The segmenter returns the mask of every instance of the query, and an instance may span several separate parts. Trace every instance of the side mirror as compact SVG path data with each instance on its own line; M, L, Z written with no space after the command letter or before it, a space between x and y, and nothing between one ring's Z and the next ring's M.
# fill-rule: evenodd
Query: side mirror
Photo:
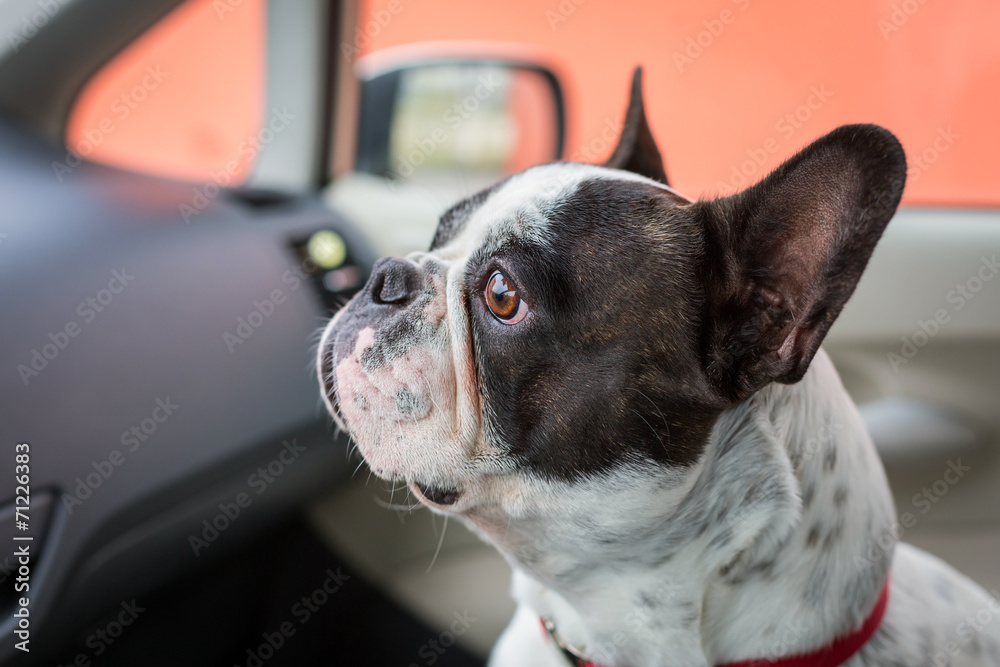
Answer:
M503 60L439 59L395 65L382 71L362 72L360 118L355 171L435 189L451 189L449 181L462 183L462 190L472 191L533 165L554 161L562 156L565 137L565 115L563 94L556 75L539 64Z

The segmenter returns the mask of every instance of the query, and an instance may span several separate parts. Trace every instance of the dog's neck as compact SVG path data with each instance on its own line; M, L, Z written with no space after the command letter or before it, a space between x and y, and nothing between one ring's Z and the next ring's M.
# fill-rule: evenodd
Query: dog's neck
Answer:
M874 607L892 560L894 509L883 469L859 416L828 359L821 351L800 384L770 386L719 418L698 468L679 477L634 470L599 480L601 502L588 501L594 490L570 483L565 503L547 518L521 517L500 530L483 529L487 522L472 520L515 566L515 597L555 623L559 635L597 664L659 667L708 665L805 653L826 646L858 625Z

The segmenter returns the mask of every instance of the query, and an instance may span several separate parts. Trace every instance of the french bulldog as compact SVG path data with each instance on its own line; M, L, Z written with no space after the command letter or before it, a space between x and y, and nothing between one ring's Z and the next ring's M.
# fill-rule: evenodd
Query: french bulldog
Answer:
M672 189L643 110L640 71L636 71L621 140L606 165L555 163L529 168L457 204L442 216L428 252L378 260L365 287L332 319L323 334L317 360L323 401L379 478L404 482L433 511L460 519L510 562L518 610L490 656L493 667L604 665L611 667L690 667L752 665L884 667L1000 665L1000 602L935 557L896 540L896 516L885 473L863 423L820 344L851 294L901 198L906 172L905 153L892 133L875 125L842 126L804 148L755 185L730 196L692 201Z

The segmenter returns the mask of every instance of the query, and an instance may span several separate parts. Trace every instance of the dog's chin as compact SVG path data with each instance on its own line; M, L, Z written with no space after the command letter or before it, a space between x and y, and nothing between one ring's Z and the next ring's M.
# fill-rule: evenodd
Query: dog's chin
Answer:
M394 456L386 456L386 449L377 444L371 445L366 439L354 437L358 450L372 473L379 478L391 482L405 481L409 489L419 502L433 509L452 512L459 511L460 499L464 500L465 495L461 486L452 482L436 478L438 473L427 471L421 471L420 466L414 466L412 461L401 460Z

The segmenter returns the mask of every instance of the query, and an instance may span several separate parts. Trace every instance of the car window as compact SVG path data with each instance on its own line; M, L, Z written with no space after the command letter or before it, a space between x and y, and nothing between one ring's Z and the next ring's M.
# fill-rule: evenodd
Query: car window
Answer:
M811 140L841 124L872 121L890 129L904 142L910 171L904 201L910 205L993 206L1000 204L999 134L993 130L1000 105L996 76L1000 69L1000 4L986 0L931 3L915 0L846 0L834 3L768 3L757 0L720 0L710 3L598 3L570 0L545 2L464 3L457 0L364 0L354 47L364 55L389 47L430 40L485 40L521 43L547 51L567 78L569 120L566 157L590 163L608 157L621 125L631 68L644 64L647 109L672 182L688 196L724 194L756 181Z
M188 180L234 185L245 181L259 152L265 77L265 0L188 0L175 9L109 62L89 81L74 104L66 129L66 146L74 155L123 168ZM75 160L70 156L67 167Z

